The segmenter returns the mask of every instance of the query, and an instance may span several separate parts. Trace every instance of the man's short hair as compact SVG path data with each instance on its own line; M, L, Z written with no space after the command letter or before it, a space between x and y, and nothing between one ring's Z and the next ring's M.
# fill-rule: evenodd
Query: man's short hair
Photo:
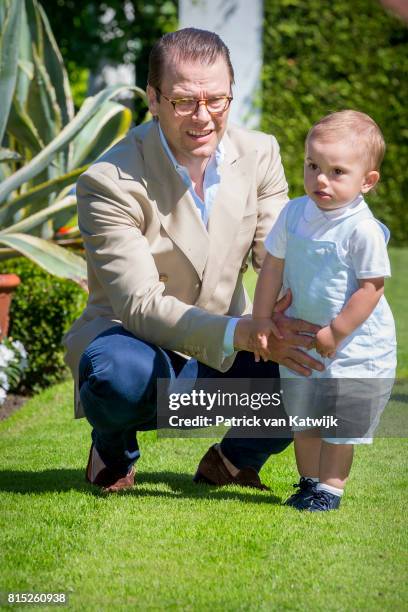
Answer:
M155 43L150 53L149 62L148 79L148 84L152 87L156 89L161 87L163 74L165 73L166 62L170 60L176 63L183 62L200 62L203 64L211 65L220 57L224 58L230 75L231 85L234 83L234 73L228 48L216 33L195 28L185 28L174 32L166 34Z
M336 138L340 140L349 139L351 144L360 148L367 163L367 170L379 170L384 156L386 147L383 135L379 127L373 119L368 114L353 110L344 110L331 113L321 119L311 127L306 138L306 144L311 137L321 140L326 140Z

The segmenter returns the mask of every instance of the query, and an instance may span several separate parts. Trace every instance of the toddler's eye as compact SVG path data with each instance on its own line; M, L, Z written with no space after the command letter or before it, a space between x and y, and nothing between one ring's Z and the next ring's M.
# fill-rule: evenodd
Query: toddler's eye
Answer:
M336 175L340 175L344 174L343 170L339 168L336 168L334 171Z
M311 170L316 170L317 168L317 164L313 163L314 162L310 162L309 161L308 166Z

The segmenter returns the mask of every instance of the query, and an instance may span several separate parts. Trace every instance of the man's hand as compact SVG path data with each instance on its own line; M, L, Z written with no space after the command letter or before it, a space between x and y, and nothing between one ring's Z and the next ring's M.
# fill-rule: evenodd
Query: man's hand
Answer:
M282 313L290 305L292 297L289 290L286 295L276 304L273 320L284 339L277 339L273 334L269 334L268 345L268 359L274 361L291 369L300 375L309 376L312 369L323 371L324 367L322 363L314 359L300 349L303 348L309 349L314 345L315 335L321 327L302 320L287 317ZM238 323L235 329L234 346L237 350L243 350L250 351L249 344L249 339L254 327L254 320L247 318L242 318Z

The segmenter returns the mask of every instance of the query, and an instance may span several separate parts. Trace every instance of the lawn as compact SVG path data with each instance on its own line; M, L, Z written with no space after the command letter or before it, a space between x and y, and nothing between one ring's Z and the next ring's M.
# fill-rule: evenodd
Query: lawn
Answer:
M256 492L237 487L216 489L191 483L191 474L211 441L198 439L163 439L150 432L141 436L142 457L138 464L137 485L132 491L106 497L83 481L90 433L86 421L72 421L72 384L64 383L32 399L20 412L0 424L0 515L1 567L0 592L67 592L70 610L178 609L182 610L399 610L406 609L407 589L406 455L408 448L406 439L378 439L372 448L358 448L352 478L340 511L311 516L280 505L296 479L292 449L269 461L261 475L273 491Z
M272 492L257 492L237 487L221 488L194 485L190 479L202 454L212 441L206 439L164 439L151 432L140 436L142 456L137 465L137 484L132 491L106 497L84 482L84 468L89 447L89 427L84 420L72 420L72 384L68 382L49 389L29 401L19 412L0 424L0 591L4 605L6 592L67 593L71 610L266 610L407 610L407 519L406 439L378 439L372 447L358 447L349 486L339 511L314 516L281 506L296 479L292 447L268 462L261 474ZM407 293L408 250L391 251L395 277L388 283L387 292L398 323L401 373L407 373L407 327L402 303ZM407 410L408 384L405 380L398 386L394 404L401 410Z

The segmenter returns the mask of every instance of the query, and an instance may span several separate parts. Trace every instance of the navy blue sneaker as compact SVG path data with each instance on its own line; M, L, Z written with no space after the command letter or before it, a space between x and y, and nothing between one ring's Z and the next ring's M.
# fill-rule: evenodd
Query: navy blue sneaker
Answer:
M295 493L284 502L284 505L290 506L295 508L301 510L307 509L310 505L312 501L314 495L316 491L316 485L318 484L309 478L301 477L298 483L294 484L293 487L299 490Z
M312 512L321 511L326 511L338 509L341 501L341 497L324 490L315 490L315 491L311 500L311 503L307 509L307 510Z

